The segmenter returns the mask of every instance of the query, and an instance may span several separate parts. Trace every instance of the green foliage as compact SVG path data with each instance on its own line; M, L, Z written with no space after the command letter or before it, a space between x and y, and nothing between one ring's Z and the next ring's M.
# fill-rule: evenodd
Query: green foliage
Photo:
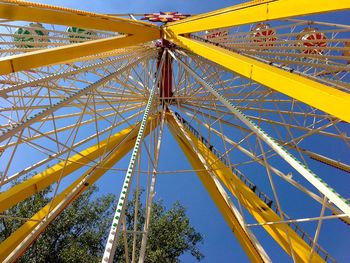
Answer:
M114 195L107 195L96 197L97 187L91 187L74 202L55 220L26 252L18 262L35 263L47 262L58 263L100 262L101 260L115 206L117 201ZM190 224L182 205L176 203L167 211L161 201L153 203L151 225L147 245L147 256L145 262L179 262L179 257L186 252L190 252L197 260L201 260L203 256L196 245L202 241L202 237ZM52 191L48 189L30 198L7 211L8 215L15 215L19 217L28 218L49 202ZM6 238L23 223L22 221L0 218L0 242ZM134 229L135 200L140 198L135 194L133 200L127 203L126 216L127 229ZM125 262L123 234L119 234L115 262ZM137 230L140 231L145 220L144 216L145 208L139 204L138 211ZM129 258L131 258L133 243L133 233L126 234L128 244ZM142 237L140 233L136 235L136 255L138 255Z
M202 235L199 233L191 226L184 207L180 203L176 202L167 212L161 200L153 203L152 208L150 228L149 230L145 262L149 263L162 262L180 262L179 257L185 252L189 252L199 261L204 257L197 247L196 245L202 241ZM133 200L128 203L125 215L126 215L126 221L127 229L134 229L135 225L133 220L135 211L135 200L138 199L140 204L139 194L135 193L134 194ZM116 253L117 258L122 260L117 262L125 262L125 258L123 238L124 237L120 236L118 242ZM139 215L137 223L137 231L143 231L142 227L145 220L145 208L139 205L138 212ZM132 236L128 235L129 258L131 258L132 244ZM137 239L136 254L138 255L142 237L142 235L137 235Z

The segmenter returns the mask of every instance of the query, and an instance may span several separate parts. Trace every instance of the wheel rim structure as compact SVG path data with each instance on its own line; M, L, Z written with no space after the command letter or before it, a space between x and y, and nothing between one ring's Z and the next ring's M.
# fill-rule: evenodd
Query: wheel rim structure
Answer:
M101 262L112 262L117 242L125 242L125 261L143 262L147 254L146 244L157 177L165 172L157 167L167 135L173 137L188 160L200 180L250 260L254 262L271 262L270 251L278 247L295 262L336 262L331 252L327 252L327 243L319 245L320 232L331 233L334 226L346 229L350 223L350 212L348 186L350 138L347 134L350 120L350 25L316 21L320 13L332 13L350 9L348 1L322 1L316 5L304 0L253 1L196 16L180 15L182 20L157 25L136 19L137 14L129 15L133 20L119 15L105 15L29 2L2 0L0 4L0 101L0 149L1 171L0 215L7 220L21 220L23 224L0 244L0 257L3 262L15 262L44 230L67 206L105 174L119 172L125 176ZM123 211L131 189L139 189L141 182L146 182L146 224L128 230ZM24 218L8 213L8 209L51 185L54 189L52 200L36 214ZM271 248L259 241L262 235L260 229L273 240L275 247ZM128 168L118 164L123 158L127 158ZM133 247L127 245L127 235L132 235ZM135 244L137 234L142 241L139 249ZM303 15L310 15L312 20L302 19ZM179 168L169 173L182 173ZM146 173L148 180L141 178Z

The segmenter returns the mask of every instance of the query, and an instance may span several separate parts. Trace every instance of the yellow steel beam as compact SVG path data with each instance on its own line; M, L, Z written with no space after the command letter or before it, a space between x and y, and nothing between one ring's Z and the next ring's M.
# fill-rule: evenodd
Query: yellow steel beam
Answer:
M334 116L350 123L350 94L325 85L296 74L291 73L286 71L256 60L211 44L179 36L169 36L171 40L190 51L216 63L247 78L291 97Z
M66 161L62 161L55 165L21 183L14 186L4 192L0 193L0 213L7 209L44 189L56 181L61 177L63 178L80 168L90 163L106 152L110 151L118 145L124 149L130 150L133 145L133 141L137 135L139 124L136 126L132 126L121 131L115 134L108 139L103 140L98 144L90 147L71 157ZM145 132L149 133L150 129L148 127ZM156 117L150 117L150 119L154 119Z
M272 222L279 222L284 220L268 206L247 186L223 163L195 136L186 128L184 127L199 153L201 153L209 164L212 171L222 182L233 195L237 198L237 195L241 203L247 210L259 223ZM308 262L311 250L311 246L304 241L301 237L286 224L275 224L271 225L264 225L262 226L277 243L291 256L288 239L286 232L288 232L289 237L297 262ZM196 173L201 177L210 178L209 174L202 170L206 168L202 165L196 154L189 146L189 142L184 138L179 138L180 129L171 114L167 114L167 119L170 129L195 170L202 171ZM315 252L311 262L324 262L324 260ZM241 237L234 232L239 240ZM207 190L211 190L208 186ZM217 203L217 200L213 200Z
M81 43L72 44L55 48L46 49L0 58L0 75L7 74L23 70L26 70L43 66L69 61L80 57L92 55L103 52L114 50L118 48L132 46L156 39L152 37L140 35L139 36L133 35L131 36L120 36L103 39L89 41Z
M24 1L12 0L0 0L0 18L12 20L35 22L73 26L83 28L93 29L117 32L121 32L129 34L134 34L147 35L150 37L159 37L159 28L153 24L129 19L99 14L66 8L37 3L33 3Z
M205 170L205 168L198 156L193 150L190 145L187 139L183 136L181 136L182 132L176 122L169 113L167 119L169 126L170 130L179 144L183 151L186 156L190 162L194 169L198 170L197 174L203 184L218 208L232 231L236 236L245 251L252 262L268 262L260 255L259 250L251 239L245 228L241 223L232 210L228 200L222 195L221 191L217 188L216 184L209 174Z
M25 223L0 244L0 261L3 262L8 256L39 224L39 220L43 220L48 213L50 208L50 204L48 204L44 207L31 218L31 220ZM73 202L77 197L87 189L115 163L123 156L118 151L113 154L109 160L104 163L100 164L100 168L97 168L90 179L81 189L78 193L78 195L73 196L69 203ZM55 209L74 188L78 186L78 185L93 169L91 169L83 175L77 180L52 200L51 210Z
M143 55L147 52L151 50L151 48L149 47L145 47L141 45L138 46L122 48L114 50L101 53L99 53L88 56L77 58L70 60L65 61L64 63L68 64L76 62L81 62L86 61L99 59L109 57L124 55L140 53L142 52ZM50 66L52 66L56 64L60 64L63 62L58 62L60 63L50 64Z
M117 150L112 153L106 160L98 165L98 167L92 167L52 200L52 204L48 204L44 207L31 218L31 220L25 223L0 244L0 260L2 263L16 247L39 225L39 220L43 220L49 212L62 203L68 194L74 189L79 186L82 181L85 181L79 190L78 194L73 196L69 201L69 203L73 202L76 199L86 190L92 185L110 168L116 163L126 154L129 152L135 143L137 132L139 124L131 135L131 128L122 131L121 133L130 135L120 146ZM158 121L149 122L145 132L148 134L157 127ZM85 182L86 177L93 171L93 174ZM50 223L55 219L51 218ZM149 124L152 123L152 126Z
M350 1L346 0L338 0L334 1L330 0L318 0L316 5L314 1L306 0L258 0L222 9L216 11L195 16L176 22L169 23L165 26L166 30L178 35L188 33L227 27L238 26L244 24L252 23L269 20L284 19L290 17L306 15L329 12L350 9Z

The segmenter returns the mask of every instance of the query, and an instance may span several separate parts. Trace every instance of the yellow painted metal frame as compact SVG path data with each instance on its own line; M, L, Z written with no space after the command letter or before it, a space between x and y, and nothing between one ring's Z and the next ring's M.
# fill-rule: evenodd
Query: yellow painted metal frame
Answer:
M214 45L180 36L171 35L171 40L186 49L218 64L247 78L291 97L323 111L350 123L350 94L325 85L302 76L295 74L286 71L256 60Z
M196 137L187 129L185 129L197 149L206 159L212 171L235 197L239 194L239 199L241 203L247 210L257 221L258 223L283 221L281 217L277 214L268 206L247 186L226 166ZM262 226L277 243L291 256L286 230L287 231L292 245L297 262L308 262L311 250L311 247L286 224L275 224L271 225L264 225ZM178 134L181 134L181 130L178 126L172 115L168 114L167 119L171 131L190 162L195 170L199 170L198 175L209 192L213 190L214 185L210 185L208 180L210 176L206 171L202 171L206 168L201 163L195 152L189 147L189 143L185 137L180 138ZM223 213L225 210L216 198L219 198L216 196L212 196L216 204L229 224L231 228L233 227L227 219L227 211ZM325 262L317 253L313 253L312 262ZM237 238L242 243L242 238L235 230L234 232Z
M179 144L194 169L199 170L197 173L198 176L228 224L231 230L236 236L245 251L252 262L265 262L258 251L254 244L250 239L246 231L232 210L228 202L217 187L210 175L206 172L204 167L198 156L191 148L189 143L185 137L180 135L182 132L176 122L169 113L167 119L169 126L170 130Z
M130 54L134 54L139 52L143 52L143 54L146 54L144 53L152 50L149 46L148 48L140 45L137 46L121 48L97 54L91 54L93 55L77 58L75 58L71 60L64 61L64 63L70 64L70 63L87 61L91 60L95 60L103 58L125 55ZM51 66L56 64L60 64L63 62L59 62L54 64L50 64Z
M49 212L49 209L53 210L57 206L58 206L73 189L78 186L81 181L92 171L94 172L92 176L88 181L88 185L83 185L78 195L75 195L70 201L70 203L74 201L82 193L86 190L106 172L119 160L123 157L125 150L120 148L120 151L116 151L107 161L99 165L99 168L95 169L91 168L78 179L67 188L55 197L52 201L52 205L48 204L33 216L32 215L31 220L43 220ZM0 244L0 261L3 262L16 247L39 225L39 221L28 221L19 228L14 232L5 240Z
M155 39L152 37L140 35L139 36L133 35L131 36L120 36L109 38L89 41L81 43L72 44L55 48L45 49L40 50L27 53L0 58L0 74L7 74L23 70L26 70L48 65L67 62L80 57L92 55L125 47L132 46Z
M350 9L350 2L346 0L318 0L317 4L309 0L259 0L223 9L167 24L163 29L163 35L180 46L239 74L344 120L350 123L350 95L327 86L216 46L187 38L179 35L188 33L257 22L332 11ZM160 29L151 24L132 20L33 3L13 0L0 1L0 17L6 19L65 25L124 33L128 35L96 40L55 48L36 51L0 59L0 74L6 74L52 64L73 61L78 58L138 44L160 38ZM52 184L60 177L64 177L99 157L101 153L110 151L119 144L122 143L119 149L105 162L95 172L89 181L89 186L93 183L130 150L136 137L137 129L130 127L111 137L109 141L102 141L99 146L93 146L69 158L67 162L62 162L0 194L0 213ZM180 137L181 131L173 117L167 116L169 127L194 169L202 170L197 174L250 258L253 262L262 262L262 258L250 240L246 232L231 210L227 201L222 195L195 152L189 147L189 143L184 136ZM280 217L260 199L196 137L187 131L198 150L206 157L214 173L230 191L234 195L238 198L251 215L260 223L277 221L281 221ZM298 262L308 261L311 249L288 225L275 224L262 226L286 252L290 254L286 231L287 230ZM3 260L37 225L38 221L28 221L0 245L0 259ZM87 176L87 171L68 188L54 198L52 208L56 207L73 188ZM32 217L32 219L42 220L48 212L49 204ZM323 262L318 254L314 254L312 262ZM87 189L87 185L80 193Z
M21 21L37 22L73 26L83 28L109 31L116 32L120 32L128 34L138 34L151 37L159 37L159 28L155 25L150 23L112 16L92 13L83 11L60 7L37 3L33 3L25 1L13 0L0 0L0 18Z
M245 24L278 19L284 19L289 17L307 15L335 11L350 9L350 2L347 0L338 0L334 1L330 0L318 0L316 5L314 1L306 0L258 0L221 9L211 12L195 16L175 22L169 23L166 25L165 30L177 35L194 32L227 27L237 26Z
M101 141L99 145L92 146L71 157L66 161L62 161L55 165L21 183L16 185L4 192L0 193L0 212L10 208L14 205L39 192L57 181L60 177L63 178L96 159L104 153L110 151L118 145L123 148L130 150L133 146L132 142L136 138L138 130L139 124L136 126L131 126L115 134L108 139ZM145 132L149 133L149 128L147 128ZM154 119L156 117L150 117L150 119Z
M39 224L39 220L43 220L49 212L53 210L57 206L64 200L66 196L84 180L90 172L94 172L91 176L85 183L80 190L79 193L72 198L69 203L73 202L77 198L92 185L116 163L131 150L135 143L135 142L140 124L136 126L127 128L111 137L106 147L106 141L102 141L100 144L100 148L96 145L87 149L87 150L81 152L82 155L87 154L93 154L88 157L92 157L106 150L107 152L112 150L118 145L118 149L111 154L107 159L96 167L92 167L81 176L52 200L52 204L48 204L35 214L31 219L37 221L28 221L25 223L0 244L0 261L3 262L8 256L35 228ZM145 131L145 136L147 135L158 126L159 122L155 115L149 118ZM51 168L45 171L47 176L50 172ZM17 195L12 197L17 200ZM34 176L37 177L43 174L43 173ZM21 184L27 183L30 179ZM63 167L57 167L61 170ZM78 165L82 166L85 164L80 164ZM52 173L50 177L54 177ZM53 178L46 178L51 180ZM33 185L31 182L29 185ZM83 158L81 161L84 162Z
M73 60L80 57L92 55L113 50L124 47L132 46L154 40L160 38L160 29L154 24L129 19L97 14L71 9L41 4L15 0L0 0L0 18L14 20L46 23L73 26L84 28L117 32L122 32L127 35L95 40L93 40L82 43L78 43L54 48L39 50L22 54L6 57L0 59L0 75L7 74L23 70L60 63Z

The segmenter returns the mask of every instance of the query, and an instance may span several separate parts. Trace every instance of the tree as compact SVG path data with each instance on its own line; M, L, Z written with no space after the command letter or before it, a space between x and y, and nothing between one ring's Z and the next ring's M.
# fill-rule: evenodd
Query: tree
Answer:
M191 226L184 207L177 201L167 212L161 200L152 204L152 210L150 226L147 245L145 262L149 263L158 262L180 262L179 257L185 252L189 252L199 261L204 257L197 247L196 245L203 240L201 233L199 233ZM133 221L135 210L134 204L137 198L140 204L140 196L135 192L133 196L133 200L128 202L125 214L126 216L126 224L128 229L134 229L134 221ZM120 235L116 252L116 258L121 259L119 262L125 262L124 243L123 239ZM145 220L145 208L139 205L138 214L143 216L138 217L137 226L136 230L141 231ZM137 244L139 249L141 243L142 235L138 235ZM132 249L132 240L130 235L128 241L128 247ZM129 249L129 258L131 258L131 249ZM136 255L140 251L136 250Z
M34 263L49 262L55 263L76 262L100 262L102 257L107 236L116 203L116 197L110 194L96 197L97 187L92 186L58 216L24 254L18 262ZM202 236L191 226L184 207L177 202L167 211L162 201L158 201L153 204L151 225L147 245L147 254L145 262L179 262L179 258L184 252L189 252L199 261L204 257L197 247L202 240ZM8 215L15 215L19 217L28 218L50 201L51 187L20 203L7 211ZM0 242L6 238L24 222L1 217L0 230ZM134 228L133 216L135 211L134 200L141 198L134 192L133 199L127 203L126 212L126 224L129 230ZM125 262L123 235L119 235L115 262ZM145 220L144 215L145 207L139 202L138 212L139 216L137 229L141 232L143 223ZM132 234L128 233L127 238L130 259L132 248ZM142 235L138 234L136 248L140 247Z

